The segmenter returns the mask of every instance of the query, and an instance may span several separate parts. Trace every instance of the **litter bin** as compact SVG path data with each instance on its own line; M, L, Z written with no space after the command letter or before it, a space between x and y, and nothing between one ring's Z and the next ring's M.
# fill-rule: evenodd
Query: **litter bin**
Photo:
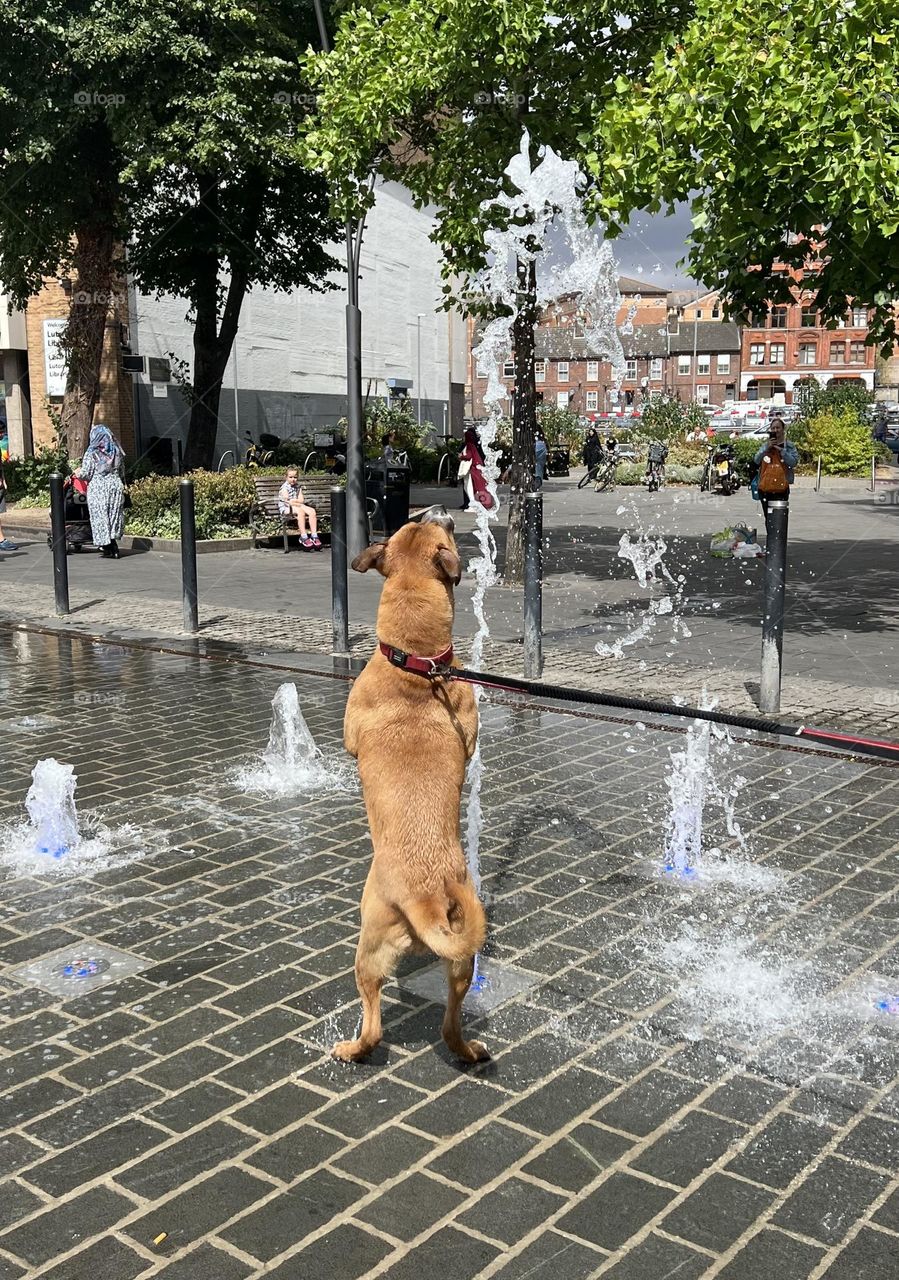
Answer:
M409 521L411 471L409 466L379 459L366 465L366 497L377 501L377 509L372 518L372 526L389 537Z

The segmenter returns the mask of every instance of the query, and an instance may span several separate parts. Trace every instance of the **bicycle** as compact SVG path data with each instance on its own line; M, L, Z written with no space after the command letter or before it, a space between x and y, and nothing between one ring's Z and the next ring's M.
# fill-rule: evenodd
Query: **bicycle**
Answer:
M578 480L577 488L582 489L593 482L598 493L614 487L614 483L616 471L616 461L609 459L603 459L592 467Z

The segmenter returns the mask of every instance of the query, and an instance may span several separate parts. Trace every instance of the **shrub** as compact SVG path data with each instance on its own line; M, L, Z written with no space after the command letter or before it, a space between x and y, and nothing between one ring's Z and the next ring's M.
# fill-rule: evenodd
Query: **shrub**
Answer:
M672 465L666 463L665 474L667 483L691 485L698 485L702 475L702 466L685 466L676 464ZM643 483L646 472L645 464L637 463L621 463L616 470L615 483L624 486L639 485Z
M197 536L202 539L240 536L245 532L254 495L253 477L261 472L244 467L237 467L221 473L201 471L189 473L194 483ZM127 531L137 536L180 538L179 476L152 476L136 482L130 488L132 506L127 515ZM283 474L280 469L265 469L262 474Z
M812 460L821 457L823 472L833 475L860 475L865 473L876 450L867 423L859 421L855 407L847 403L840 409L826 410L815 414L807 420L803 449L805 454Z
M44 445L39 448L33 457L11 458L2 464L10 501L28 499L33 501L46 498L40 505L49 505L49 475L57 470L67 475L70 469L67 450L61 445L50 446Z
M856 422L867 422L867 408L873 401L873 395L864 387L849 381L837 380L832 386L822 387L814 379L798 381L794 394L794 403L798 406L800 418L808 422L823 413L839 414L846 410Z
M687 433L698 427L705 429L707 418L700 405L694 401L686 405L674 398L666 396L659 396L644 403L638 433L641 439L669 442L679 438L683 440Z

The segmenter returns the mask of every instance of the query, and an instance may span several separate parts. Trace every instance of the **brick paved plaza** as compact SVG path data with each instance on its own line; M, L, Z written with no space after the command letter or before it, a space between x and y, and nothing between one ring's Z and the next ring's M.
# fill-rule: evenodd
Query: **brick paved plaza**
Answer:
M498 702L484 707L482 736L486 767L482 864L491 926L486 960L517 974L527 989L467 1024L493 1051L492 1063L461 1070L442 1050L439 1007L410 992L411 967L386 989L386 1042L367 1066L340 1066L326 1052L357 1020L352 956L369 843L361 797L354 789L280 800L243 792L228 775L265 746L274 688L295 678L306 717L325 754L339 760L346 682L286 654L271 669L9 629L0 633L0 821L19 822L34 760L51 755L76 765L80 812L154 833L156 851L141 861L73 878L0 874L0 1107L0 1276L78 1280L408 1277L657 1280L723 1276L724 1280L893 1280L899 1255L899 1017L874 1006L899 994L896 934L899 772L884 764L736 742L715 767L725 785L744 777L733 817L748 831L746 855L713 813L706 834L725 856L717 885L660 882L644 865L661 854L670 751L683 748L682 725L645 725ZM33 962L85 958L111 947L124 952L133 972L63 998L14 977Z

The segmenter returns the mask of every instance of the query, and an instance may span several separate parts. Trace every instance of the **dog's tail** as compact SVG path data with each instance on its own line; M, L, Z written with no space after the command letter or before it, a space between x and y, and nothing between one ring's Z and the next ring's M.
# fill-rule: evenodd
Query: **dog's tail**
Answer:
M478 953L483 946L486 936L486 918L484 909L470 881L446 880L444 894L405 902L402 909L414 931L425 945L439 957L450 960L461 960Z

